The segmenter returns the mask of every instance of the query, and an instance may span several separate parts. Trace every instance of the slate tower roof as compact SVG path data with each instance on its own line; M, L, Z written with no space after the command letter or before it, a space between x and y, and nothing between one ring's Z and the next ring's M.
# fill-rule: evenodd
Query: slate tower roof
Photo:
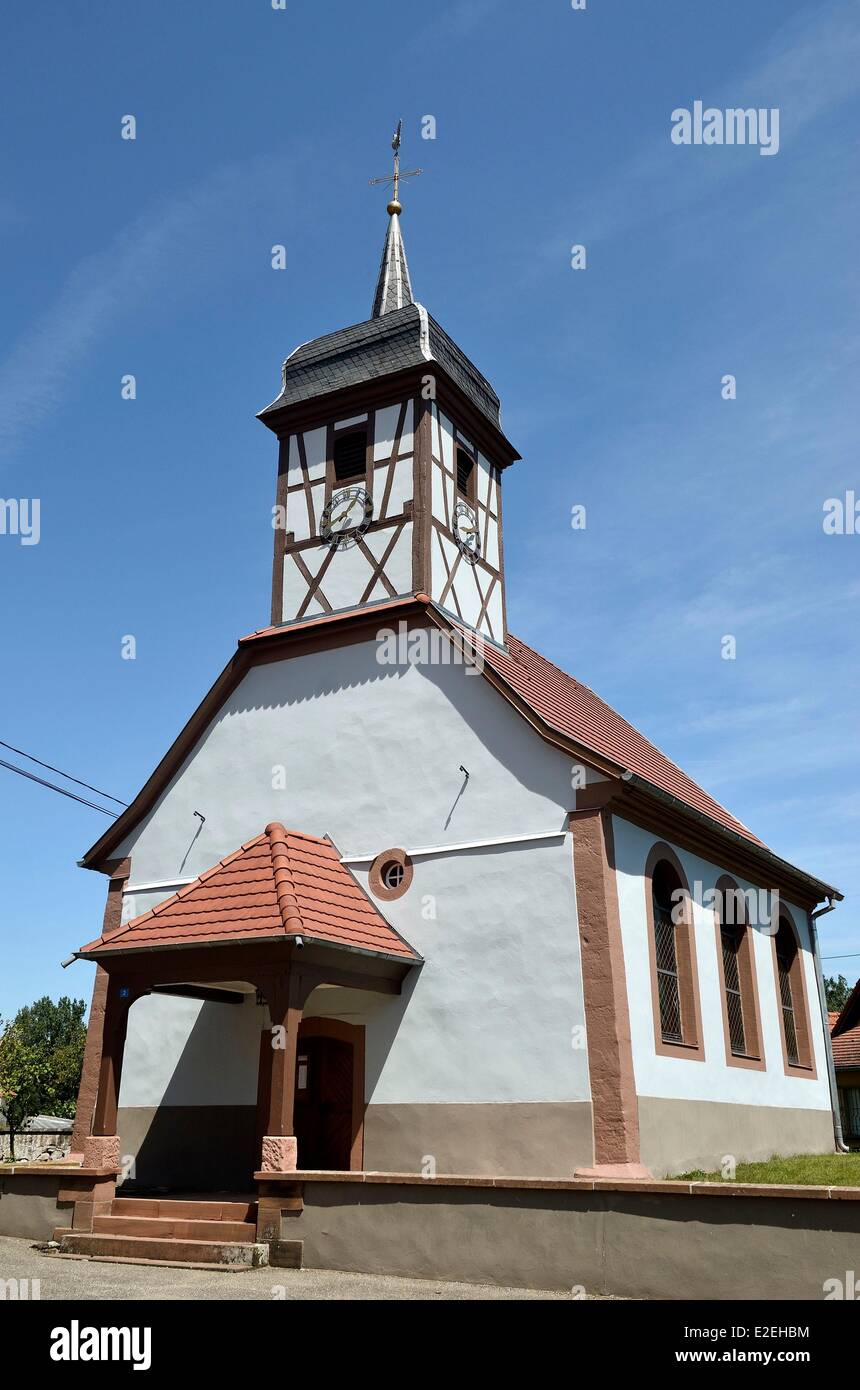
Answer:
M319 398L411 369L437 366L491 425L503 447L498 461L502 467L520 456L502 433L500 399L491 384L421 303L414 298L400 221L401 205L396 196L388 204L389 219L370 318L303 343L290 354L282 365L282 387L278 396L258 414L258 418L277 433L282 412Z

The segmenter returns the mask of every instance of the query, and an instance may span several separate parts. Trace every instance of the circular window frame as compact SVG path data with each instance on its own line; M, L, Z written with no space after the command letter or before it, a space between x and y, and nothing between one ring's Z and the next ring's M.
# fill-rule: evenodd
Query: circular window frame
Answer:
M413 863L407 852L400 848L393 848L382 852L374 859L369 872L369 887L374 896L383 901L391 901L402 897L409 889L413 876ZM400 883L394 888L385 883L385 875L395 866L403 870Z

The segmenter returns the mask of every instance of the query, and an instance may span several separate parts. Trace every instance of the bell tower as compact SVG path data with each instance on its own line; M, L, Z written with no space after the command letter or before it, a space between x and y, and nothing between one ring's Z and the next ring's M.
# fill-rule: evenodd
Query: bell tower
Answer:
M414 300L400 222L399 182L408 175L399 171L400 125L393 141L395 173L383 182L393 183L388 225L370 319L300 345L283 363L281 394L258 416L280 439L275 525L271 624L286 626L320 614L334 614L422 592L466 626L503 646L506 640L502 522L503 470L520 457L501 431L499 400L489 383L422 305Z

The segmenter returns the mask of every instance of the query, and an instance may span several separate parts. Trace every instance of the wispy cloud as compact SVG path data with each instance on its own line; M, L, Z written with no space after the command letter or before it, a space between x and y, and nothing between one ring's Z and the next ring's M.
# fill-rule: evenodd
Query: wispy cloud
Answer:
M615 168L602 186L584 189L572 217L555 218L558 226L574 225L590 245L655 219L663 222L692 208L724 181L743 176L762 163L756 150L708 150L709 157L686 161L686 179L676 179L678 161L690 153L670 145L670 111L699 99L716 107L780 107L781 146L790 145L812 121L858 93L860 62L860 7L845 0L833 0L827 4L816 4L787 22L748 70L725 78L720 87L710 92L676 90L668 93L664 128L657 137L647 142L625 167ZM560 242L568 239L565 233L547 240L532 267L558 265Z
M219 259L216 247L236 231L236 218L243 215L271 180L272 158L261 158L219 169L183 193L161 201L114 235L104 249L85 258L75 267L57 299L12 348L0 366L0 455L10 456L39 424L68 398L76 380L100 339L125 317L160 293L165 295L165 305L174 305L177 295L193 281L212 272Z

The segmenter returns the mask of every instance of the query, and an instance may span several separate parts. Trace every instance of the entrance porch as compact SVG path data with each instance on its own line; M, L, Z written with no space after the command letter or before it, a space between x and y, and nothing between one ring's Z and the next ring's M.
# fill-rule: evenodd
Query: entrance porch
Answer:
M65 1247L91 1254L111 1238L210 1242L247 1246L280 1241L281 1213L302 1209L298 1188L285 1179L299 1169L360 1170L363 1163L364 1027L305 1013L310 996L321 987L338 987L384 995L399 994L404 978L421 959L391 927L341 863L330 841L299 835L272 824L261 835L156 908L81 949L79 957L96 960L106 976L104 1011L91 1018L88 1049L98 1060L96 1099L85 1138L72 1226L57 1232ZM254 1133L239 1201L231 1202L212 1193L178 1201L165 1193L116 1196L116 1177L126 1180L135 1155L123 1155L117 1124L119 1096L130 1010L145 995L172 995L221 1001L250 989L268 1016L260 1035ZM241 1250L238 1262L248 1262L249 1251ZM231 1210L215 1216L217 1205Z

